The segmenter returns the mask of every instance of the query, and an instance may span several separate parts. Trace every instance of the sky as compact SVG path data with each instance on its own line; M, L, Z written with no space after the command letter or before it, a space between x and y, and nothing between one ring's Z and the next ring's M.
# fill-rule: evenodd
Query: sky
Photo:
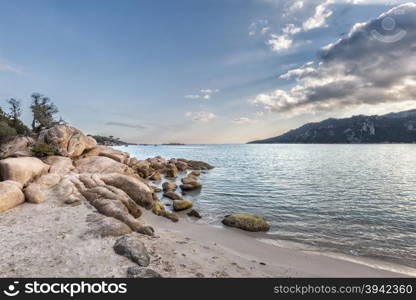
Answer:
M416 108L416 3L409 1L354 0L147 0L89 0L55 1L47 0L0 0L0 106L6 108L6 100L11 97L21 99L24 107L23 120L30 125L30 94L37 92L48 96L57 105L63 120L89 134L112 135L132 143L241 143L278 135L309 122L319 121L331 117L347 117L359 114L380 114Z

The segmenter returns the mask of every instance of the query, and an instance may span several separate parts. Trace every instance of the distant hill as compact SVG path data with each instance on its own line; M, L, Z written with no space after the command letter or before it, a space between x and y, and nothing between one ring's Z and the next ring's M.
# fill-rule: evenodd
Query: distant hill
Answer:
M279 143L416 143L416 109L412 110L395 113L391 113L380 116L376 115L372 116L358 115L350 118L338 119L331 118L317 123L309 123L288 132L280 136L267 139L250 142L249 144Z
M122 141L118 138L116 138L112 136L106 137L107 136L93 135L88 135L90 136L96 140L98 145L113 146L118 146L133 145L137 145L135 144Z

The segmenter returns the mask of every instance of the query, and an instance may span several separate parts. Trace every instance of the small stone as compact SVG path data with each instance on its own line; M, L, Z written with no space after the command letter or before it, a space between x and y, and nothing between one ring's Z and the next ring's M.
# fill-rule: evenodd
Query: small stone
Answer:
M157 272L151 269L135 266L133 267L129 267L127 271L127 277L130 278L162 278L162 276Z
M199 212L193 209L191 211L186 214L189 216L194 217L199 219L202 218L202 217Z

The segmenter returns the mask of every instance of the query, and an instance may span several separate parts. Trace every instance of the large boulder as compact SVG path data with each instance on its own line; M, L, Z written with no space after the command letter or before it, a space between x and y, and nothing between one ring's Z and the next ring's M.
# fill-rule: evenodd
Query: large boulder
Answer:
M32 146L36 143L34 139L30 137L20 136L16 136L11 140L6 143L0 145L0 158L2 159L10 157L19 157L32 156L31 149Z
M97 146L83 154L84 157L93 156L100 156L107 157L116 161L124 164L133 165L133 162L129 164L129 155L127 152L123 152L106 146Z
M24 186L38 178L43 175L47 173L50 167L37 158L31 157L21 157L19 158L8 158L0 161L0 176L2 180L9 180L16 181L20 183Z
M175 191L177 189L177 185L173 182L164 182L162 185L163 190L164 192Z
M107 217L100 214L92 214L87 217L87 221L89 226L89 230L85 234L85 236L89 236L89 235L102 237L115 236L122 236L128 234L132 232L131 228L124 223L112 217Z
M24 190L25 197L27 202L39 204L44 202L46 198L45 193L46 190L58 184L61 180L61 176L55 173L50 173L42 176L34 182L30 183Z
M49 171L50 173L54 173L62 176L67 174L71 172L75 169L72 159L68 158L69 157L55 156L49 156L43 160L46 164L50 165L50 169Z
M43 142L49 145L49 148L55 153L62 156L73 158L78 157L84 153L84 151L94 148L96 146L96 142L93 138L89 137L84 134L79 130L73 127L64 125L57 125L51 128L43 130L40 134L38 140L39 142Z
M136 234L129 234L131 235L126 235L118 239L113 247L115 252L120 255L124 256L136 263L140 266L145 267L149 265L150 261L150 257L144 245L137 236Z
M89 157L82 158L76 161L75 162L76 171L80 173L92 173L90 174L97 173L101 174L110 173L118 173L128 175L134 175L135 171L126 165L116 161L110 158L102 156L87 156Z
M270 228L270 226L265 219L261 218L261 217L250 214L244 213L240 213L236 214L226 215L222 222L222 223L227 226L239 228L248 231L256 232L259 231L268 231Z
M8 210L17 206L21 204L26 200L22 191L22 186L19 182L11 181L2 181L4 182L0 182L0 213Z

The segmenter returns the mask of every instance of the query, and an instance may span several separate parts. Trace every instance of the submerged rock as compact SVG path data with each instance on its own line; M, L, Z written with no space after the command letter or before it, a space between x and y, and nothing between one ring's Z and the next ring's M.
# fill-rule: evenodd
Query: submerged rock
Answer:
M151 269L135 266L133 267L129 267L127 271L127 277L130 278L162 278L162 276L157 272Z
M4 182L0 182L0 213L6 211L15 207L21 204L26 200L22 191L22 184L18 182L12 181L2 181Z
M181 200L182 198L181 196L174 192L170 191L166 192L163 195L163 196L168 198L172 200Z
M193 175L190 174L181 180L183 184L179 187L183 190L193 190L202 188L202 184L199 182L197 177Z
M199 219L202 218L202 217L199 212L193 209L191 211L186 214L189 216L194 217Z
M176 211L186 210L187 209L192 207L193 203L191 200L174 200L173 202L173 206Z
M212 169L215 167L207 163L202 161L198 161L182 159L176 159L179 161L184 162L188 165L190 169L195 170L207 170Z
M223 224L227 226L239 228L247 231L251 231L255 232L260 231L267 231L271 228L270 227L266 220L260 217L250 214L244 213L240 213L238 214L234 214L225 216L222 222Z
M120 255L124 256L143 267L147 267L150 262L150 257L144 245L136 235L130 234L131 235L126 235L118 239L113 247L115 252Z

